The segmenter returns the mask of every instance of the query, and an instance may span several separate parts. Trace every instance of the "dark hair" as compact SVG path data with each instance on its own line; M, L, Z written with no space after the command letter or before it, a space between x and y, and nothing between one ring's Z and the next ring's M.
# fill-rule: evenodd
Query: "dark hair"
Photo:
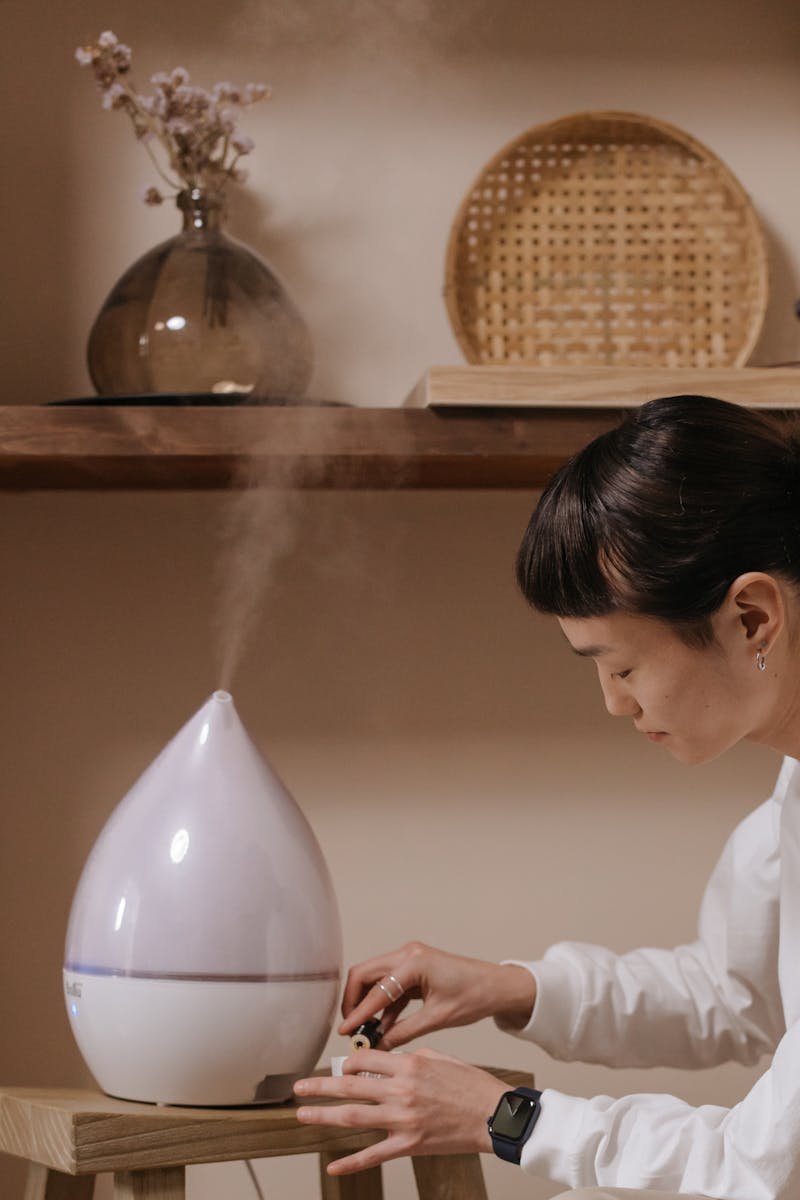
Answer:
M674 625L685 641L704 646L713 640L710 617L720 606L734 578L749 570L777 573L800 585L800 436L766 414L705 396L679 395L649 402L630 412L619 426L595 439L552 476L529 523L517 557L517 579L526 598L537 610L565 617L603 616L615 611L655 616Z

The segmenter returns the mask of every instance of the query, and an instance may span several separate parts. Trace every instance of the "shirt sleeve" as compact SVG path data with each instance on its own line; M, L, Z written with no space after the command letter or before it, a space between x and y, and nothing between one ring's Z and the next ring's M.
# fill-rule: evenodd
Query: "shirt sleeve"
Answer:
M523 1149L521 1167L527 1173L544 1175L571 1188L601 1186L649 1188L738 1200L795 1200L800 1190L800 1027L794 1024L782 1038L771 1065L741 1102L731 1109L709 1105L693 1107L672 1096L656 1094L630 1095L620 1099L602 1096L587 1100L546 1089L542 1094L540 1119Z
M711 877L703 897L696 941L673 949L643 948L619 955L599 946L572 942L553 945L540 961L509 960L529 969L537 981L537 997L530 1020L522 1030L505 1030L537 1043L555 1059L633 1067L705 1067L732 1060L753 1065L764 1053L773 1051L786 1030L777 974L780 870L779 841L781 802L793 761L787 760L771 798L746 817L732 834Z
M521 1035L536 1041L556 1057L623 1065L707 1066L730 1058L751 1064L765 1051L774 1049L773 1061L748 1094L735 1106L693 1105L667 1094L644 1094L584 1099L548 1089L543 1092L540 1118L522 1153L521 1168L569 1187L648 1188L737 1200L795 1200L800 1193L800 1022L785 1028L777 968L780 874L780 817L782 800L795 763L787 759L772 797L739 825L729 840L704 894L696 942L671 950L643 949L619 956L597 947L571 943L553 947L540 962L522 963L534 973L539 987L532 1017Z

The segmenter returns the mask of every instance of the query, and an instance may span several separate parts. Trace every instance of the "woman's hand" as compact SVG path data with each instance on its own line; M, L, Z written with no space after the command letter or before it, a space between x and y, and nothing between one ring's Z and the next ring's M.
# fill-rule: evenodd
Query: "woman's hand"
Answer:
M414 941L397 950L360 963L349 970L341 1006L344 1019L339 1028L340 1034L349 1035L362 1023L382 1012L383 1037L379 1046L387 1050L406 1044L413 1039L439 1029L469 1024L488 1016L495 1016L506 1028L522 1028L530 1017L536 994L535 980L529 971L516 965L502 965L451 954ZM399 1015L412 999L422 999L422 1007L408 1017L398 1022Z
M327 1173L338 1176L370 1168L399 1156L484 1152L492 1149L486 1123L508 1085L485 1071L429 1049L393 1055L380 1050L363 1049L354 1052L345 1062L343 1077L320 1076L298 1081L293 1087L298 1098L320 1097L348 1101L343 1104L299 1107L296 1114L300 1123L363 1130L386 1130L387 1138L356 1153L330 1163ZM378 1079L358 1075L364 1071L379 1075Z

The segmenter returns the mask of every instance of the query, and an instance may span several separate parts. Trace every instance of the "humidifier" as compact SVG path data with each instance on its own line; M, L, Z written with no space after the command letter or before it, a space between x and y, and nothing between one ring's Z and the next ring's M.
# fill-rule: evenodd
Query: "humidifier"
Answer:
M174 737L112 813L88 858L74 898L66 940L64 987L69 1022L87 1065L105 1093L130 1100L202 1106L252 1105L289 1099L294 1080L312 1071L331 1030L341 969L341 932L336 900L324 858L307 820L245 731L229 693L218 691Z

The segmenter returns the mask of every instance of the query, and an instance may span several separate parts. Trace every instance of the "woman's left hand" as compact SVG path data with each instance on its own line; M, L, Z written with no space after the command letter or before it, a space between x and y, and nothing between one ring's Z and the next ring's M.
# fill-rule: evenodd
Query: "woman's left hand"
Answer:
M343 1077L320 1076L297 1081L293 1089L300 1100L313 1097L329 1098L350 1103L299 1107L296 1116L301 1123L365 1130L386 1130L387 1138L357 1153L331 1162L327 1172L332 1175L343 1175L374 1167L388 1160L407 1155L425 1155L492 1151L487 1122L508 1085L478 1068L429 1049L394 1054L379 1050L363 1049L354 1052L345 1062ZM365 1077L358 1072L370 1072L380 1078Z

